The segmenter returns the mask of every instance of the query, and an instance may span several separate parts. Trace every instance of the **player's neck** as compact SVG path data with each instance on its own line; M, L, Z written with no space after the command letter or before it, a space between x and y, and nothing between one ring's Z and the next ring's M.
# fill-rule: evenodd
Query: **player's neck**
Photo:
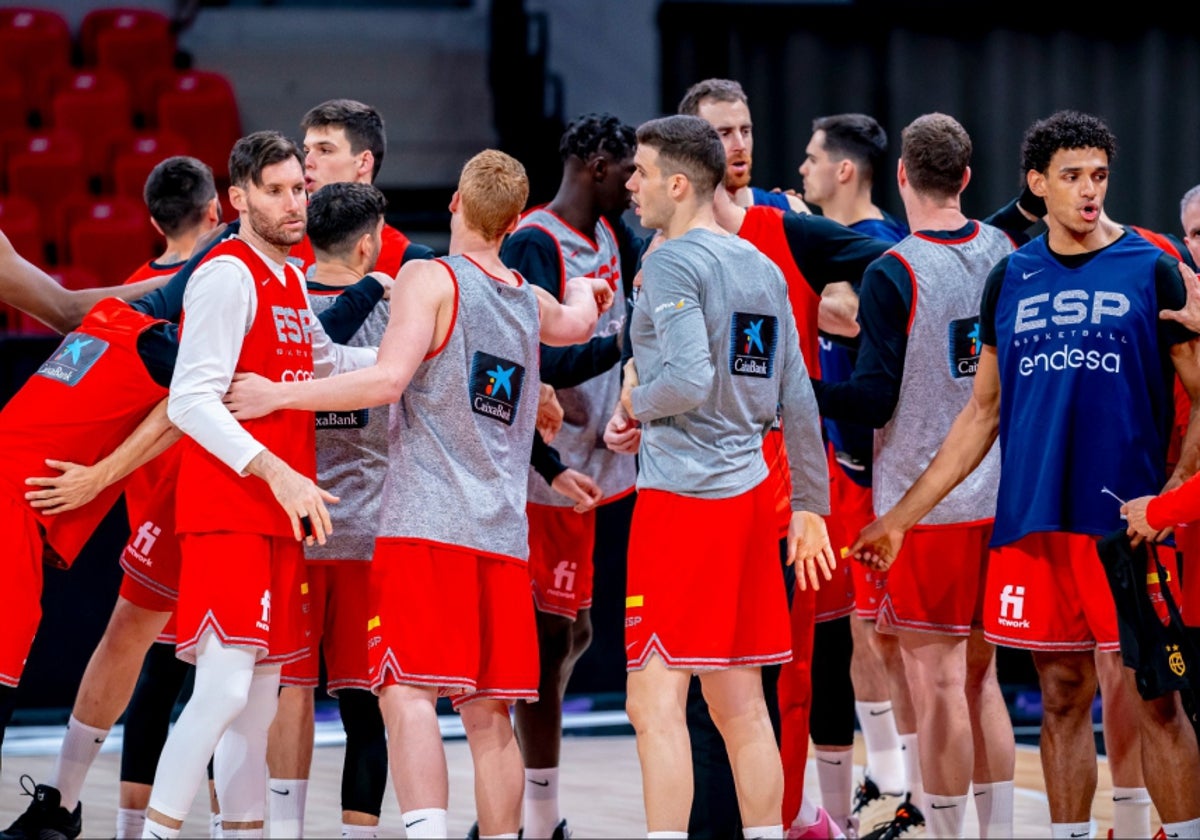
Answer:
M576 230L590 238L594 236L595 228L599 221L600 214L589 197L576 190L570 190L565 187L560 189L548 205L546 209L553 213Z
M290 247L276 245L267 241L257 233L247 219L243 217L238 236L271 260L281 265L285 263Z
M860 192L850 192L833 196L830 200L821 206L822 214L828 218L846 226L870 219L880 220L884 218L883 212L872 202L869 192L865 195Z
M362 267L354 266L341 262L318 259L315 263L312 275L308 281L331 287L346 287L357 283L366 272Z
M1124 233L1124 228L1110 220L1102 220L1093 228L1087 231L1076 231L1056 222L1051 215L1046 218L1047 230L1047 245L1055 254L1066 255L1087 253L1097 251L1110 245Z

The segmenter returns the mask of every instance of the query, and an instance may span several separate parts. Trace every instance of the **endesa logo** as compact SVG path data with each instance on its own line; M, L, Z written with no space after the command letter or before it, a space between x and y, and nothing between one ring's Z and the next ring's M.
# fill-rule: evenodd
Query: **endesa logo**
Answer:
M469 383L469 393L472 411L496 419L511 426L522 393L525 368L519 364L477 350L472 359Z
M734 375L767 378L772 376L778 329L777 318L774 316L735 312L731 319L730 342L730 372Z
M1120 292L1073 289L1053 294L1043 293L1020 299L1017 304L1013 344L1024 354L1018 362L1018 371L1023 377L1039 372L1058 372L1082 370L1119 374L1121 370L1120 346L1128 341L1124 335L1112 328L1131 310L1128 297Z

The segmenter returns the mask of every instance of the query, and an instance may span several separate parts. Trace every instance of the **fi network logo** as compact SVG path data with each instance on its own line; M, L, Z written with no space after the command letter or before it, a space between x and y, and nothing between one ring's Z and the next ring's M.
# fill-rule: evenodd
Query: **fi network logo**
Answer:
M1031 626L1029 620L1023 618L1025 595L1026 590L1024 586L1009 584L1004 586L999 596L1000 604L1000 614L997 622L1002 626L1017 628L1027 628Z
M773 316L736 312L732 315L730 342L730 372L735 375L771 378L777 342L778 325L777 318Z
M520 364L479 351L474 354L470 374L470 395L472 411L501 421L511 426L522 393L525 368Z

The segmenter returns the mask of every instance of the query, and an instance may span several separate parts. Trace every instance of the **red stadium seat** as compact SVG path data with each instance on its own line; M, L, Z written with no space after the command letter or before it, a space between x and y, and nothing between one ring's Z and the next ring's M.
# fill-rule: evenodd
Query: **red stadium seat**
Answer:
M88 179L84 162L82 142L74 132L57 129L52 131L27 133L12 147L6 163L8 194L25 196L38 206L44 243L52 244L55 238L59 204L69 196L88 193Z
M0 195L0 229L20 256L44 269L48 266L40 221L38 207L28 198L16 195Z
M169 157L189 154L189 146L184 139L171 132L147 131L131 135L113 149L110 167L112 179L112 192L116 195L142 200L145 182L151 171L158 163Z
M81 23L79 42L85 66L110 69L119 73L128 83L132 94L133 110L139 125L144 126L151 116L154 104L152 82L155 75L174 68L177 40L170 19L164 14L155 10L138 8L97 8L87 13Z
M16 75L0 69L0 133L17 130L28 130L26 93L22 88L21 79Z
M186 139L193 155L211 167L219 188L228 183L228 157L233 145L241 135L241 120L233 88L226 76L212 71L190 70L175 74L168 85L158 93L156 101L156 123L159 130L172 132Z
M87 140L84 149L85 166L94 192L98 193L108 185L109 151L116 142L132 133L133 115L129 86L123 77L114 71L97 68L77 72L64 77L52 96L51 106L53 128L69 129Z
M49 97L54 79L69 70L71 61L72 37L68 22L61 14L47 9L23 7L0 8L0 75L18 79L25 96L24 113L29 126L39 126L49 107Z
M139 266L155 255L155 240L144 203L123 196L103 199L74 199L64 202L60 219L63 241L60 261L92 271L101 286L120 285Z
M101 285L96 275L88 269L73 265L62 265L47 273L66 288L76 290L82 289L95 288Z

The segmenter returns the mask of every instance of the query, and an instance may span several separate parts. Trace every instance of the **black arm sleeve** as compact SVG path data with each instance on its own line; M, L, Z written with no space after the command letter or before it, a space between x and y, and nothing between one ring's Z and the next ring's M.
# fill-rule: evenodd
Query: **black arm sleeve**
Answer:
M419 260L432 259L436 257L436 252L428 246L410 241L402 256L401 262L401 266L412 260Z
M344 344L358 331L362 324L383 297L384 289L381 283L368 274L353 285L348 287L338 295L334 303L318 315L325 331L333 343Z
M812 381L821 415L830 419L852 421L880 429L892 418L898 400L907 346L907 326L913 302L911 280L906 269L897 258L884 258L875 263L864 277L860 293L859 320L862 328L855 368L850 379L839 382Z
M784 231L794 263L816 293L820 294L827 284L838 282L849 282L857 289L868 266L891 247L892 243L866 235L824 217L811 214L801 214L788 211L783 216Z
M1030 241L1029 229L1036 226L1039 222L1031 222L1023 214L1019 208L1020 198L1015 198L981 221L998 228L1005 232L1014 242L1018 247Z
M549 486L556 477L566 470L559 457L557 450L545 442L540 432L535 430L535 435L530 460L531 465L540 474Z
M540 364L542 381L556 388L570 387L581 383L611 368L620 358L617 336L600 336L583 343L564 347L541 346ZM557 245L549 234L535 228L524 228L508 237L501 250L501 258L507 266L519 272L523 277L551 294L557 300L561 300L565 281Z

